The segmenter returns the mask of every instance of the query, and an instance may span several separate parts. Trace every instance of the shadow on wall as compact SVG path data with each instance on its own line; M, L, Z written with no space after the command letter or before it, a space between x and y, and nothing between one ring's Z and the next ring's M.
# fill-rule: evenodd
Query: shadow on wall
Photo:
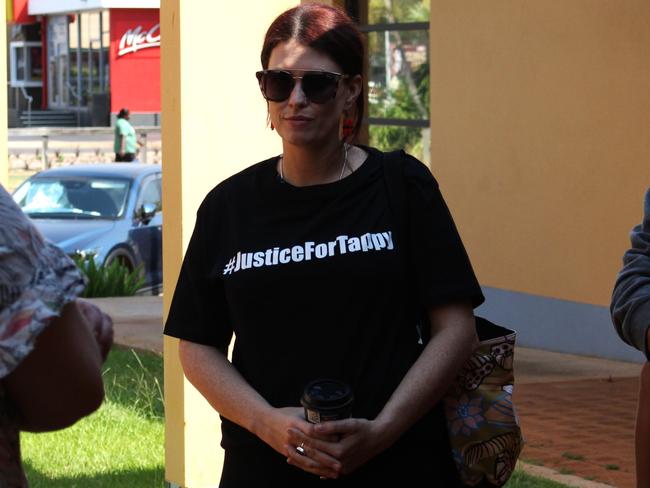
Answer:
M487 301L478 308L476 312L495 322L517 331L517 342L519 346L541 349L564 353L640 363L645 361L645 355L624 343L618 336L611 321L609 310L605 307L488 287L482 287Z

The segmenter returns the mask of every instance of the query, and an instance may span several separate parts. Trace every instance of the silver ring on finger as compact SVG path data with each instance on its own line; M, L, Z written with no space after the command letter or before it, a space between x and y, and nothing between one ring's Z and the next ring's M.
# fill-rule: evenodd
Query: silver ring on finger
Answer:
M303 456L307 455L306 454L304 447L304 442L301 442L301 444L299 446L295 447L295 451L300 455Z

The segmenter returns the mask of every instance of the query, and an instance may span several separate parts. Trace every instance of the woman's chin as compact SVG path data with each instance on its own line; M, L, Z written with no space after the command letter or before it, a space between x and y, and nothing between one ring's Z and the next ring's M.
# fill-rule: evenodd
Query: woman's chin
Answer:
M281 136L284 142L292 145L299 146L305 146L316 145L320 144L321 138L315 137L315 135L309 131L285 131Z
M293 130L290 128L283 128L285 129L277 132L283 140L283 143L298 146L313 146L319 149L331 144L332 140L337 138L337 132L327 133L323 133L319 131L311 130Z

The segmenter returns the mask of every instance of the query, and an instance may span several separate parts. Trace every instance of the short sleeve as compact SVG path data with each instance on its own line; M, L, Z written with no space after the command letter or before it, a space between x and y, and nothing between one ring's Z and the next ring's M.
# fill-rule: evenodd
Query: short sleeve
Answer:
M208 210L208 205L205 200L198 212L195 227L182 264L164 331L166 335L193 342L213 346L225 351L229 345L232 335L232 329L229 322L223 281L220 273L215 272L215 250L213 246L211 236L216 226L212 212Z
M53 317L58 316L62 307L67 303L74 300L84 289L84 279L74 263L60 248L45 240L5 190L0 186L0 280L0 378L7 376L33 349L37 338Z
M482 292L450 212L439 189L438 184L427 167L415 158L407 155L404 162L404 172L408 205L409 252L416 279L421 302L428 306L436 306L467 299L475 308L485 301Z
M117 131L120 136L124 136L128 135L128 129L126 124L124 120L123 119L119 119L116 121L116 125Z

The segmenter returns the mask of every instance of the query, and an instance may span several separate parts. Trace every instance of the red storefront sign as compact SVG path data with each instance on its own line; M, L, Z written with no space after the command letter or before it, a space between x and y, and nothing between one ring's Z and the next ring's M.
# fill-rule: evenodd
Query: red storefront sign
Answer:
M111 112L115 113L126 106L132 112L161 112L160 93L160 30L158 9L110 9L110 58Z
M8 6L11 10L11 17L6 19L9 22L24 24L27 24L36 22L36 19L32 16L28 16L28 0L7 0Z

